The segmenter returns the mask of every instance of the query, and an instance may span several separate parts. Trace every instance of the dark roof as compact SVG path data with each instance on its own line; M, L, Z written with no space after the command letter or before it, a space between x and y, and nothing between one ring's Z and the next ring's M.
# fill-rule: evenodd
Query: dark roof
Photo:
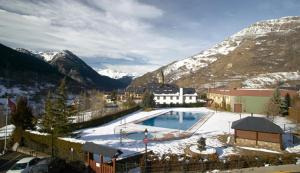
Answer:
M179 92L179 89L177 88L170 88L164 87L166 88L162 88L156 89L154 90L153 93L158 94L174 94Z
M196 92L195 88L183 88L183 94L192 94L196 93Z
M101 154L106 157L110 157L111 158L116 157L124 152L120 151L122 150L116 149L108 146L92 143L94 142L86 142L83 146L83 151L85 151L96 154Z
M263 117L247 117L233 122L231 128L235 129L251 131L255 131L273 133L280 133L280 134L284 133L282 129L280 127L269 120Z

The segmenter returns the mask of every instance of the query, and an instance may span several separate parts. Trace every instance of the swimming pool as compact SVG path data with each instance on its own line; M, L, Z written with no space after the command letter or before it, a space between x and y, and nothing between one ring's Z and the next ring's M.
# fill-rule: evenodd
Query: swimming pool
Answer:
M131 133L127 133L125 137L131 139L138 140L142 140L146 137L145 136L144 132L133 132ZM147 137L148 139L152 139L156 137L152 135L154 134L148 133Z
M206 114L202 112L185 112L171 111L166 113L165 113L155 117L150 118L138 123L139 124L150 126L160 127L172 129L181 130L186 130L190 128L197 122Z

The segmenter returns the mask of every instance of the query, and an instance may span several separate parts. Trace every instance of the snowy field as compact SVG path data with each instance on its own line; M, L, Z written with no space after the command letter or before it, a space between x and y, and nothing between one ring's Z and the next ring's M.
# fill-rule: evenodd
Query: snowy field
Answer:
M232 122L240 119L240 115L235 113L227 112L215 112L209 109L205 108L170 108L168 109L160 109L148 112L141 111L130 114L124 117L118 119L102 126L97 127L93 128L89 128L78 131L79 135L76 141L78 142L83 141L88 141L93 142L98 144L102 144L121 149L124 153L121 157L126 157L140 152L144 152L144 144L142 140L127 139L122 138L122 143L121 143L119 134L115 133L115 130L118 126L131 123L134 121L155 115L158 115L172 110L175 111L185 111L183 112L199 111L208 113L212 113L212 115L192 136L188 138L169 141L151 141L148 145L148 149L158 154L174 153L179 154L184 154L184 150L186 147L197 143L197 140L201 137L207 138L206 142L208 146L215 148L219 157L227 156L236 152L235 148L231 147L225 147L224 144L217 139L218 135L233 133L233 131L230 127ZM283 128L284 124L286 129L295 128L286 118L281 117L277 117L274 121L275 123ZM294 146L287 144L291 146L287 148L286 151L291 152L300 152L300 145ZM251 114L246 114L242 113L241 118L249 116ZM76 140L70 138L64 138L67 140ZM286 143L290 138L285 137ZM255 115L253 116L264 116L262 115Z

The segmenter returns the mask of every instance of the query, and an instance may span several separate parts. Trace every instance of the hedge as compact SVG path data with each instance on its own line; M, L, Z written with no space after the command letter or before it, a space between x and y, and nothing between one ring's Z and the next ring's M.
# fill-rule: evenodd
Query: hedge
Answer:
M77 160L84 161L84 153L82 149L83 144L81 143L72 142L68 141L58 138L53 137L54 155L54 156L62 159L71 161L72 160ZM35 134L25 131L23 135L23 142L24 146L28 147L37 151L43 152L48 154L51 155L52 153L52 136L51 134L47 135L43 135ZM73 153L71 152L71 148L73 148Z
M71 129L74 130L78 130L80 129L94 127L99 126L114 120L129 114L134 112L140 109L140 108L141 107L138 106L125 110L117 112L94 119L93 119L89 121L77 123L71 124Z
M217 157L213 158L199 156L193 157L189 157L185 155L167 154L161 155L163 156L149 154L147 157L148 162L147 163L147 172L190 172L188 171L195 172L204 172L216 169L223 170L239 169L243 168L256 167L261 167L267 164L272 165L295 164L297 159L300 156L296 154L282 154L266 156L258 156L242 155L238 156L236 155L232 155L222 159L218 159ZM145 170L145 158L140 159L140 166L143 173Z

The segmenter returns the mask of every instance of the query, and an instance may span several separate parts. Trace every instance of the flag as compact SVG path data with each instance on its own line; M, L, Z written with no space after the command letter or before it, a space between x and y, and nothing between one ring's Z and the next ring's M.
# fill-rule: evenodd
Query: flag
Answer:
M16 104L8 98L7 100L8 106L9 107L11 112L15 112L16 110Z

